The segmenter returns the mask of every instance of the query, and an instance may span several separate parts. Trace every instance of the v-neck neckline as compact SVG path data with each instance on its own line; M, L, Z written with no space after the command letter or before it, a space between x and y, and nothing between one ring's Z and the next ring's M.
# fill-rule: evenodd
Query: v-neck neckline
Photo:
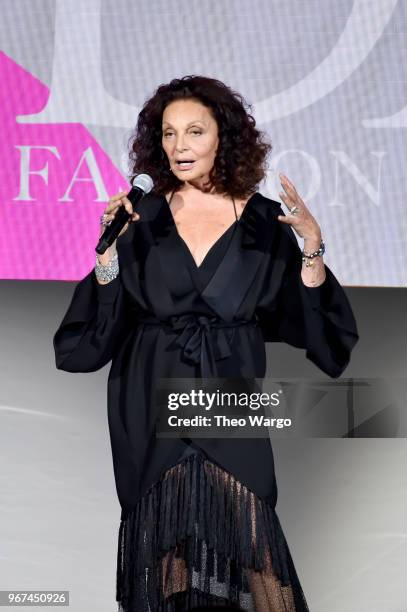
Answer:
M195 270L199 272L202 268L215 248L221 241L231 230L236 228L244 217L247 209L257 192L254 192L248 199L239 218L234 221L218 238L211 246L207 252L199 265L196 262L188 245L179 232L172 212L168 201L164 193L162 196L169 214L170 221L175 231L176 236L181 245L184 249L193 265Z

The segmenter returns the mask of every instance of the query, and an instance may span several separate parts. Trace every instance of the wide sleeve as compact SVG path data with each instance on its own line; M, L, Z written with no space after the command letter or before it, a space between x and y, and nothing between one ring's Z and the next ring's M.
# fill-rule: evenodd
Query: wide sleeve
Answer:
M280 341L306 350L306 357L325 373L334 378L339 377L349 363L351 351L359 338L355 318L346 294L329 267L325 264L326 278L322 284L316 287L307 287L301 278L302 254L293 230L288 224L282 224L277 220L278 226L275 233L275 244L266 277L263 292L257 306L256 312L264 340L269 342ZM284 214L281 207L276 214Z
M55 361L57 369L73 372L93 372L105 366L114 356L115 351L123 340L126 333L127 323L125 300L125 294L120 275L105 285L98 284L94 269L76 285L72 299L65 315L53 338L53 343L55 354Z

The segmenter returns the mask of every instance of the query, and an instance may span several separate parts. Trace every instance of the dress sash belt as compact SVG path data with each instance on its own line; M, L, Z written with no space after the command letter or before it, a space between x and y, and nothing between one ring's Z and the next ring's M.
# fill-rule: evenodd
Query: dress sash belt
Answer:
M137 325L156 326L164 328L177 334L175 344L182 348L185 359L190 361L200 366L201 378L214 378L218 377L216 361L230 356L233 336L228 330L244 325L258 325L257 317L250 319L237 319L229 322L214 316L200 315L189 313L178 315L174 315L166 319L160 319L154 315L148 314L137 315Z

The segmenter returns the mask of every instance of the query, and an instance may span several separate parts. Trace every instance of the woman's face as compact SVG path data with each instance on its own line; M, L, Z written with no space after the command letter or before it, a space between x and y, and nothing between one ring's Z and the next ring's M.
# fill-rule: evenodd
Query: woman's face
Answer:
M182 99L169 103L164 110L162 120L162 146L168 158L171 170L178 179L199 188L208 181L209 172L213 166L219 141L218 134L218 126L209 109L198 101L190 99ZM179 164L179 160L191 161L191 164Z

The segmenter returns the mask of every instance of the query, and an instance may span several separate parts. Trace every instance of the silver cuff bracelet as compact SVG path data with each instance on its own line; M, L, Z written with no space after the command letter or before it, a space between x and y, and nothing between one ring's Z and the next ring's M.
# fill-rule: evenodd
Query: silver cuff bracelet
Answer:
M118 253L117 255L117 251L107 265L101 265L96 255L95 274L99 281L105 281L109 282L113 280L118 276L119 272Z

